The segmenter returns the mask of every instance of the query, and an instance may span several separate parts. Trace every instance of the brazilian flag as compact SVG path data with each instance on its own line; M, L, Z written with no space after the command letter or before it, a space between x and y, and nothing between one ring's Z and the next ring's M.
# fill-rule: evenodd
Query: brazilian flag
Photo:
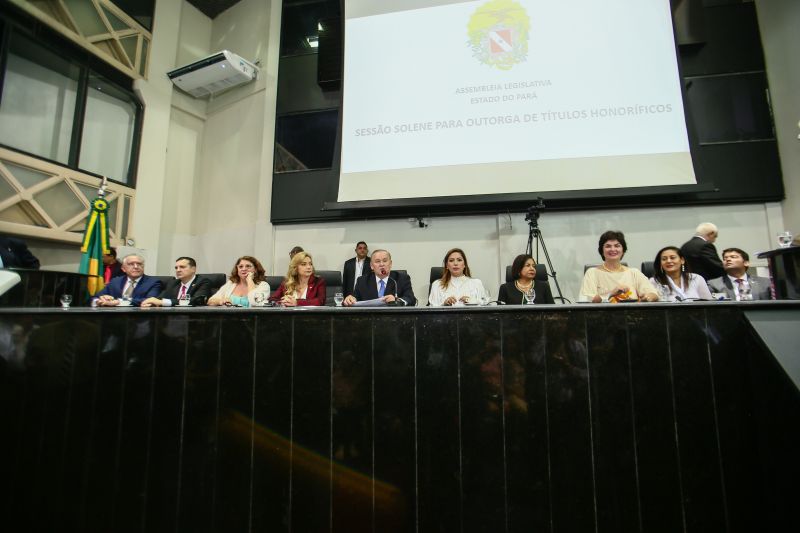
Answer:
M102 197L93 199L87 220L84 238L81 247L82 257L78 273L89 275L88 286L89 295L93 296L105 286L103 272L104 266L102 260L103 254L110 253L109 246L107 218L108 202Z

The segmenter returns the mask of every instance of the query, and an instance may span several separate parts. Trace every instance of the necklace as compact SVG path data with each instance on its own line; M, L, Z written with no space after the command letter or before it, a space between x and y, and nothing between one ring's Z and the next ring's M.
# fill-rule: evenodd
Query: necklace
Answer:
M613 270L609 268L608 267L605 262L603 262L602 267L603 270L613 273L620 272L624 269L624 266L620 264L618 268Z
M522 285L518 280L514 282L516 287L521 292L526 292L532 287L533 283L533 281L532 281L527 285Z

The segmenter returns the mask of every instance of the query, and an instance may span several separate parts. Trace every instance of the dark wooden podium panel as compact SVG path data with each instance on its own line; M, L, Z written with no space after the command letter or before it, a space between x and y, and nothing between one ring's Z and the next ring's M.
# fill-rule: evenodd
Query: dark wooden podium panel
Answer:
M800 395L750 327L741 310L771 303L548 306L444 310L429 309L339 310L140 309L0 310L0 522L4 531L174 531L515 532L794 531L800 529L795 511L800 470Z
M781 300L800 300L800 246L792 246L785 248L780 248L763 252L758 254L758 258L764 258L768 259L769 268L776 299Z
M22 281L0 297L0 307L56 307L60 305L60 296L68 293L73 299L72 306L87 306L89 301L88 282L89 276L82 274L43 270L19 269L9 269L19 274Z

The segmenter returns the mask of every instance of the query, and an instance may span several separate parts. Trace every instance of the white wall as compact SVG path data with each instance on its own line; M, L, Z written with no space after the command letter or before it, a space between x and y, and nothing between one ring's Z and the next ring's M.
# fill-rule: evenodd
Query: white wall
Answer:
M800 33L800 0L757 0L756 5L765 57L772 101L772 105L786 194L786 200L782 203L785 222L785 228L772 228L773 233L783 229L791 230L796 234L800 233Z
M344 261L354 255L355 243L364 239L371 249L386 248L392 253L394 268L408 270L418 297L423 298L427 295L430 266L440 266L448 248L459 247L465 250L473 276L480 278L491 293L496 295L507 266L518 253L524 253L529 229L523 212L509 215L437 218L429 219L429 227L421 228L405 219L305 225L276 226L274 259L269 273L284 274L288 264L288 251L295 245L301 245L314 256L315 268L340 270ZM704 221L713 221L720 227L718 251L735 245L752 253L773 247L774 243L767 229L775 218L781 216L777 204L738 205L734 210L728 206L569 212L552 212L545 210L540 219L539 224L564 296L574 301L579 289L585 264L597 264L600 260L597 249L599 235L609 228L625 232L629 250L625 258L629 265L638 267L643 261L651 261L660 248L667 245L680 245L690 238L697 224ZM751 257L753 265L766 265L764 261ZM540 251L539 262L545 262L544 253ZM556 286L551 280L551 287L555 295Z

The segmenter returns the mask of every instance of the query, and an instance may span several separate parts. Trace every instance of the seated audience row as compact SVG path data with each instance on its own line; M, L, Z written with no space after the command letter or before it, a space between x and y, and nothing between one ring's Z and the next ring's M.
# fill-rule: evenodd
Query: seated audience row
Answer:
M225 284L211 296L210 280L197 277L195 259L180 256L175 263L175 278L162 287L159 279L144 275L144 259L137 254L126 255L120 266L123 276L109 278L106 286L95 297L96 306L132 305L146 307L174 306L181 302L193 305L252 307L269 301L285 307L326 305L326 281L315 274L312 256L304 251L293 250L287 275L271 295L264 266L253 256L241 256L236 262ZM723 251L724 275L708 281L692 271L682 247L668 246L658 251L653 265L654 275L649 280L637 269L626 266L622 260L628 248L623 232L607 231L600 236L597 249L603 263L586 269L578 300L596 303L605 302L712 299L712 292L734 300L770 299L770 285L767 279L748 276L749 257L742 249L730 248ZM392 271L391 254L386 250L376 250L369 259L369 266L363 264L367 257L366 243L359 242L354 260L362 262L353 272L366 272L355 280L353 291L344 298L344 305L417 305L410 278L404 271ZM472 277L465 252L458 247L447 252L443 260L442 277L431 284L428 305L445 306L486 303L491 299L482 282ZM523 254L515 258L511 267L511 279L500 287L497 302L503 304L553 304L554 300L548 282L536 280L536 262L531 255Z

